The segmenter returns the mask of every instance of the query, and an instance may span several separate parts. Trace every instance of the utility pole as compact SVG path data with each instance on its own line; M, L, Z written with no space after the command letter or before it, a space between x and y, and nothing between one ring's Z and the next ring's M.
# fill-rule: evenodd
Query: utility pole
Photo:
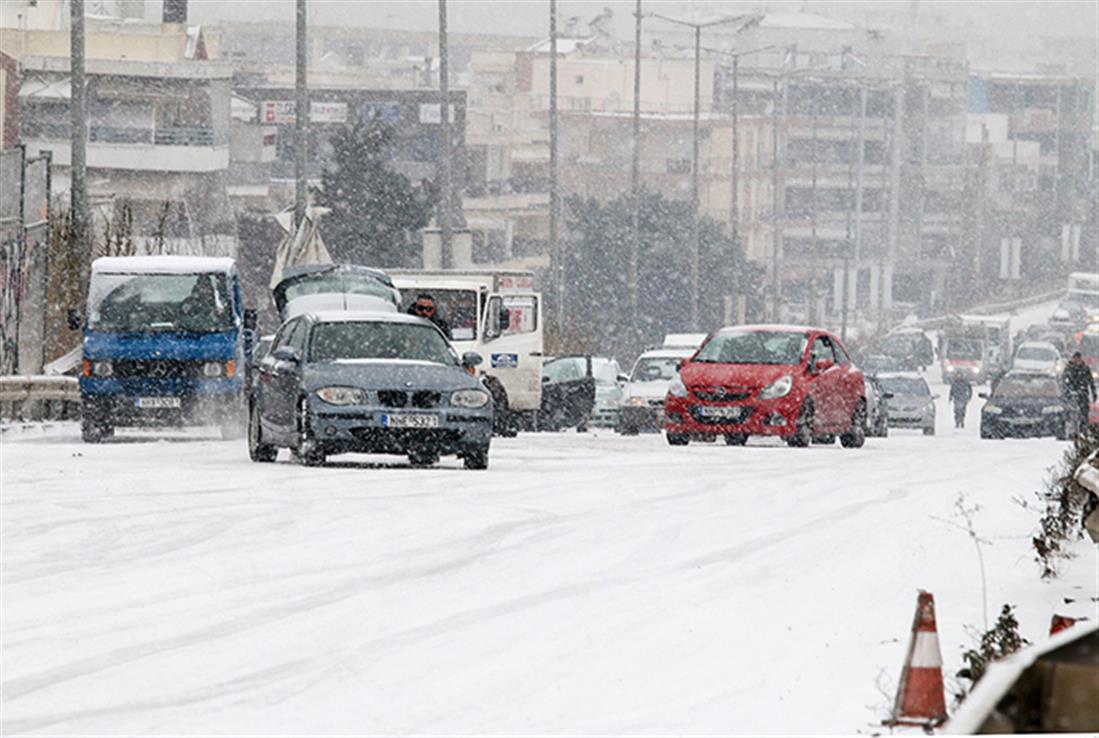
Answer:
M841 280L841 340L846 342L847 336L849 279L852 244L852 205L854 198L854 172L855 152L848 150L847 195L845 225L845 238L843 258L843 270ZM853 144L855 140L855 124L854 111L852 111L848 139L849 144ZM854 147L849 145L849 149Z
M731 191L730 232L731 240L735 247L739 245L739 233L738 222L739 212L738 197L739 175L738 117L738 90L739 54L735 54L733 58L732 77L731 124L731 136L732 140L731 153Z
M442 205L440 223L442 265L445 269L453 266L452 235L451 142L448 66L447 15L446 0L438 0L439 22L439 79L441 99L440 104L440 152L442 167Z
M642 0L636 0L635 17L635 40L632 137L631 188L631 225L628 273L629 310L631 328L630 345L631 351L641 351L641 333L639 321L639 287L638 283L640 239L640 164L641 150L640 127L641 60L642 26Z
M306 70L308 53L306 31L307 18L306 11L306 0L296 0L296 64L295 87L295 183L294 226L299 227L304 220L307 206L306 154L306 136L309 114Z
M86 177L86 149L87 137L85 63L85 31L84 0L71 0L70 6L71 96L70 114L71 140L71 186L70 197L73 237L72 245L75 250L82 278L89 273L91 260L90 231Z
M549 123L550 169L549 236L552 260L556 265L556 276L559 340L563 339L566 328L566 270L564 250L561 246L558 231L559 192L558 187L558 145L557 74L557 0L550 0L550 54L549 75L550 97Z
M781 237L779 227L780 216L779 209L780 198L779 193L779 117L780 111L779 82L776 78L772 86L772 175L771 179L772 193L772 238L771 261L771 302L770 317L772 321L778 322L780 312L779 297L780 282L779 275L779 254L781 242Z
M858 285L862 256L862 215L864 188L865 145L866 135L867 90L865 85L860 85L859 92L859 107L856 172L855 208L854 215L854 239L853 258L854 272L851 278L849 299L852 303L852 309L858 306Z
M700 90L700 44L701 26L695 25L694 73L694 104L692 148L692 202L691 209L692 215L691 248L691 328L696 331L701 330L699 314L700 284L700 225L699 166Z

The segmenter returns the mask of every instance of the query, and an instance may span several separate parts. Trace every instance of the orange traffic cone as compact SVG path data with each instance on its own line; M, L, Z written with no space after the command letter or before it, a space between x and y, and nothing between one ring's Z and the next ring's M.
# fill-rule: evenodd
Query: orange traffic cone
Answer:
M1076 623L1076 619L1071 617L1054 614L1052 617L1049 634L1051 636L1056 634L1072 626Z
M889 725L912 725L928 727L943 722L947 716L945 703L941 653L936 626L933 595L920 590L918 599L912 634L900 681L891 719L884 722Z

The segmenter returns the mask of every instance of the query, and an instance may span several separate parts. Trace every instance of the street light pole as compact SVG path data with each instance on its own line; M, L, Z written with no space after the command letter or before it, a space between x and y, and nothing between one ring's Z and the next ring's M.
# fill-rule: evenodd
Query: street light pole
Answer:
M640 129L641 55L642 29L642 0L636 0L635 17L635 44L633 102L631 182L631 225L628 273L629 311L631 329L630 334L630 351L639 351L641 347L641 332L639 322L639 286L640 196L640 158L641 152Z
M453 262L451 214L452 210L451 169L451 142L448 64L447 11L446 0L438 0L439 25L438 29L439 37L440 109L440 121L442 177L442 209L440 223L441 261L444 268L452 268Z
M701 26L695 25L694 73L694 103L692 148L692 195L691 210L692 214L691 253L691 320L692 330L700 331L699 309L700 289L700 223L699 166L700 90L700 48Z
M549 75L550 96L549 109L549 165L550 173L549 234L551 258L556 267L556 280L559 341L563 340L566 327L566 270L564 250L561 245L558 232L559 187L558 176L558 122L557 77L557 0L550 0L550 52Z
M306 71L307 59L306 16L306 0L296 0L296 62L295 85L295 181L294 226L299 228L304 219L307 205L306 158L306 132L309 116Z
M86 114L84 0L71 0L70 11L70 50L71 54L70 73L71 100L70 104L71 182L70 199L73 242L71 247L75 250L82 280L90 269L91 253L89 236L90 230L86 181L86 147L87 137Z

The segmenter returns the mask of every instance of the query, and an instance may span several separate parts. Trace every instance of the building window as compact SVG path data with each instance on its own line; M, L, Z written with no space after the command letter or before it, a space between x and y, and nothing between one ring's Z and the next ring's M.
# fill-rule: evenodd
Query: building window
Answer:
M691 159L668 159L666 162L666 170L668 174L691 174Z

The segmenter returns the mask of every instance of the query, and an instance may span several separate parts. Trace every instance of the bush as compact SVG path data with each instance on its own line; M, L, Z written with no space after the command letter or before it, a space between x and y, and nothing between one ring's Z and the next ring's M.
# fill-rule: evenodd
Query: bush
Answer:
M1070 556L1064 546L1079 539L1082 534L1082 522L1089 495L1073 479L1076 470L1099 445L1099 432L1091 425L1076 436L1072 445L1064 454L1060 468L1055 471L1045 491L1037 493L1044 506L1044 512L1039 521L1039 532L1031 539L1043 579L1057 576L1057 565L1059 560Z
M957 673L956 677L970 681L970 685L955 696L959 701L963 700L986 672L990 664L1012 654L1030 643L1020 635L1017 622L1011 605L1005 604L997 621L992 628L980 635L978 647L964 651L963 660L966 665Z

